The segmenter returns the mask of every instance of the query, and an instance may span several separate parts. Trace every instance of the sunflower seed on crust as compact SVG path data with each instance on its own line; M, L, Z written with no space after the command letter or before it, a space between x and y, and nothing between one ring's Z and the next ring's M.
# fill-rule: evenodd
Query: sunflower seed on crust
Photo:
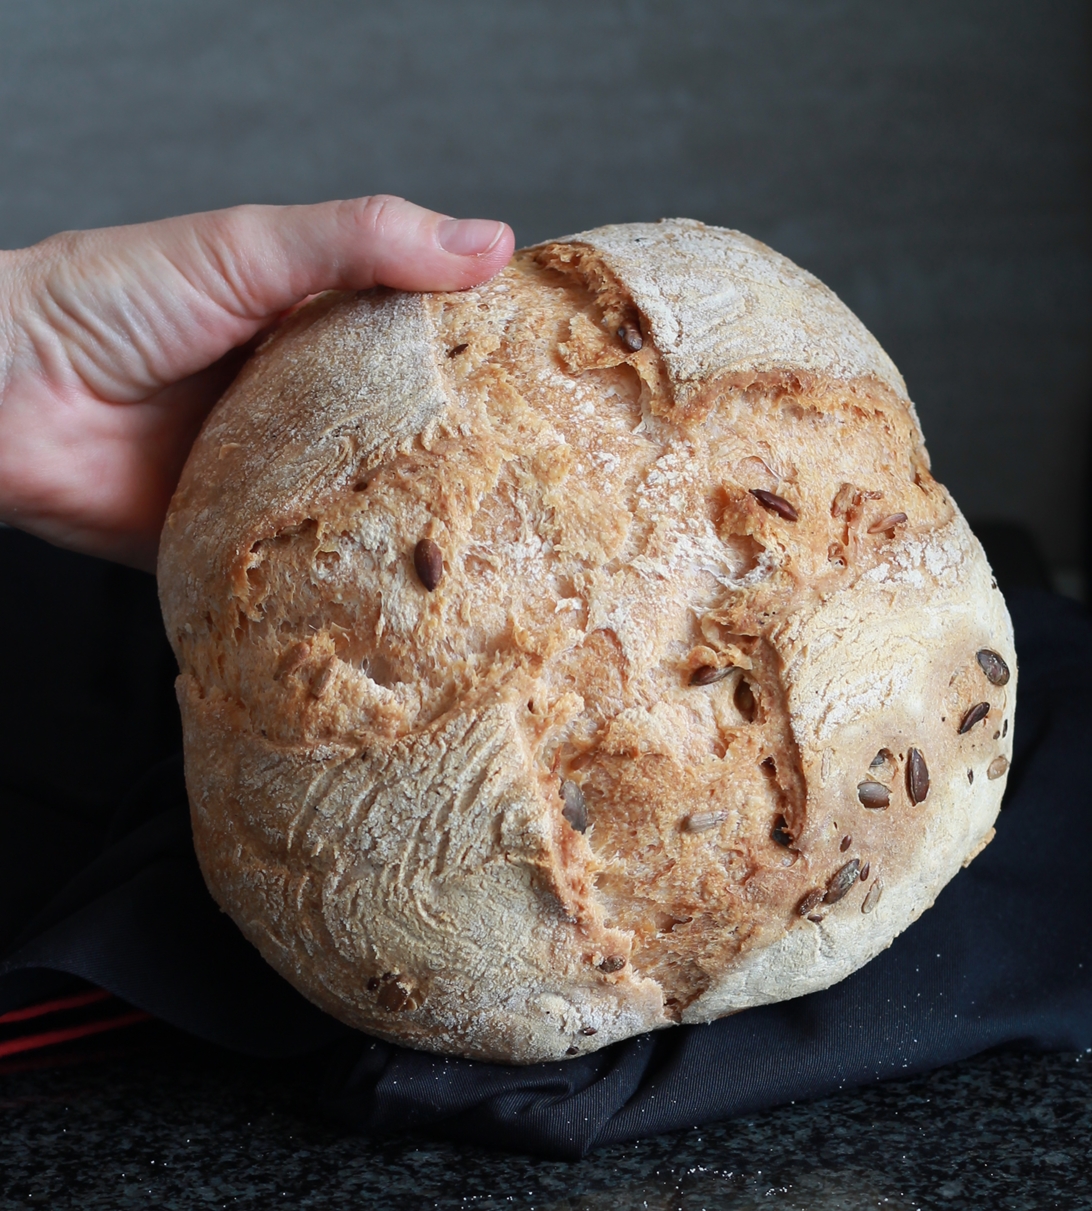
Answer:
M333 681L336 669L335 660L332 656L321 667L309 686L309 693L317 699L323 697Z
M805 917L809 915L818 905L822 903L826 893L826 889L822 888L817 888L808 892L799 903L797 909L800 916Z
M886 809L890 803L890 790L886 785L873 781L863 781L857 785L858 798L863 807L873 810Z
M443 555L441 549L432 539L423 538L416 545L414 551L414 565L418 578L425 589L430 592L434 591L440 582L443 574Z
M1004 686L1010 680L1010 670L1004 659L996 652L990 649L981 649L976 654L977 661L984 674L991 684L998 686Z
M878 520L868 527L868 534L873 535L886 532L893 529L898 526L904 524L907 520L907 515L902 512L898 512L889 515Z
M960 735L966 734L977 724L985 719L989 714L991 705L987 702L979 702L968 709L962 718L958 731Z
M877 879L868 890L862 902L861 909L862 913L868 914L872 912L878 904L883 892L883 885L882 880Z
M683 822L683 832L707 832L728 820L728 813L724 811L692 811Z
M631 321L626 321L617 329L617 336L628 348L635 352L641 350L643 346L643 339L639 326Z
M822 902L832 904L843 898L859 879L860 859L854 858L841 867L830 879Z
M991 762L987 769L987 778L990 780L995 780L1003 776L1007 771L1009 767L1009 759L1003 755L1000 755Z
M798 513L794 506L783 497L762 489L751 489L750 494L756 498L763 507L788 521L794 522L798 520Z
M583 792L579 785L570 780L564 780L560 787L560 792L564 805L562 812L563 817L576 832L583 833L587 830L588 818L586 800Z
M929 793L930 785L928 769L924 756L917 748L910 748L907 755L906 783L908 794L912 804L917 805L924 801Z
M719 668L715 666L700 665L692 673L688 683L693 686L704 686L712 684L724 679L730 675L733 670L733 666Z

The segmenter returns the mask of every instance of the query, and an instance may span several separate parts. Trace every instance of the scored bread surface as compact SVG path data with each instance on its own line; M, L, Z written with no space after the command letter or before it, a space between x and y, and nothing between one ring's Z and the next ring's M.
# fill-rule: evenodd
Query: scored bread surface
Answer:
M827 987L885 948L991 837L1011 750L1016 669L1009 618L978 543L929 469L916 418L897 370L857 319L817 279L740 233L676 220L602 228L524 251L493 281L463 294L411 295L383 290L321 297L294 317L257 354L208 420L189 460L163 532L159 584L177 658L195 841L209 889L270 963L313 1001L353 1026L419 1048L521 1064L578 1054L651 1028L696 1021Z

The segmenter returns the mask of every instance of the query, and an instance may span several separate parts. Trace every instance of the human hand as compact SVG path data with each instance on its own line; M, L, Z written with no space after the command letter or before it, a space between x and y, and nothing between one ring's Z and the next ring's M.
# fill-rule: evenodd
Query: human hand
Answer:
M497 274L511 256L515 239L506 224L483 220L453 220L394 197L376 197L295 207L247 206L140 225L57 235L28 249L0 252L0 520L63 546L153 571L163 518L193 440L202 422L241 364L244 345L306 296L329 289L363 289L379 284L407 290L460 290Z

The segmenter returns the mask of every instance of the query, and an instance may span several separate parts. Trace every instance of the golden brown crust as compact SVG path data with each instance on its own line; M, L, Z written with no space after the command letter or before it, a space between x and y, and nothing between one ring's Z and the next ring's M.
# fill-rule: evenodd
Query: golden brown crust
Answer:
M1010 751L1015 669L1008 617L977 542L927 467L918 426L897 371L856 319L811 276L739 233L678 221L595 231L524 252L492 283L457 296L370 294L319 299L262 349L210 419L193 451L165 528L160 573L165 616L177 652L196 843L210 889L266 957L318 1004L360 1028L422 1048L520 1063L561 1057L676 1021L695 1021L828 986L890 943L988 837L1005 779L987 776ZM1013 675L996 685L975 656L997 651ZM978 702L990 712L962 734L959 729Z

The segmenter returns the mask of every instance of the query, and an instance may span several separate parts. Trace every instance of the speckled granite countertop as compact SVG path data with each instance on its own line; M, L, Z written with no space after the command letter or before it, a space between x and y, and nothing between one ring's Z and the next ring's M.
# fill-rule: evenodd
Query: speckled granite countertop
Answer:
M977 1058L932 1074L727 1123L603 1150L578 1163L546 1161L412 1138L378 1141L341 1135L302 1113L293 1087L281 1071L229 1057L154 1025L136 1028L127 1042L99 1052L85 1050L60 1067L9 1066L0 1076L0 1211L155 1208L362 1208L572 1211L798 1211L941 1208L1005 1211L1092 1208L1092 1055L999 1055Z

